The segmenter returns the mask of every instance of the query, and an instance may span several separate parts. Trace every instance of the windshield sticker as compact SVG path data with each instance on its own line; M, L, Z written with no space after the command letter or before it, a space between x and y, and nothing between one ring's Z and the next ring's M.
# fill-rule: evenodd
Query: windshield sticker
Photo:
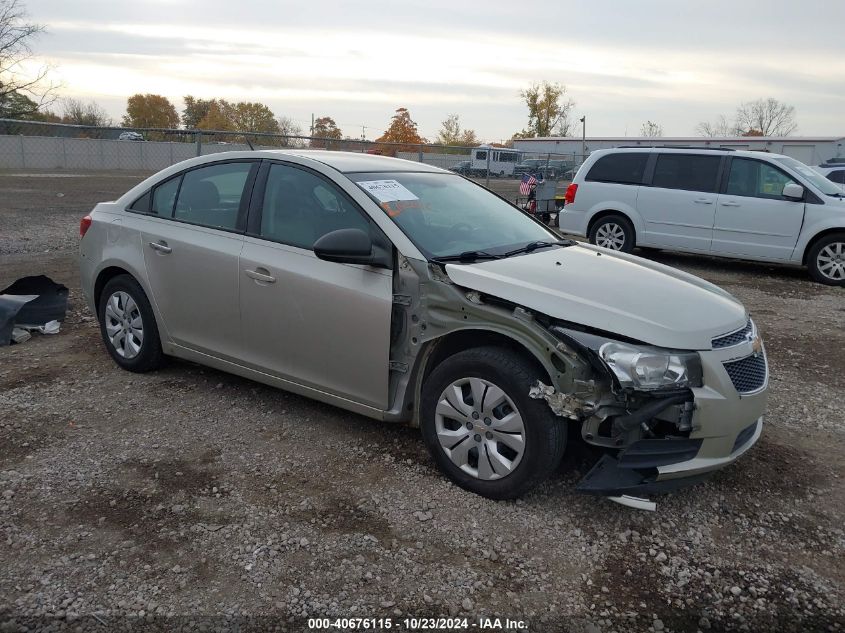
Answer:
M371 194L380 202L406 201L419 200L415 195L396 180L378 180L374 181L361 181L357 183L363 190Z
M422 209L422 203L417 199L413 200L407 201L398 201L382 202L381 206L388 216L392 218L399 216L404 211L408 209Z

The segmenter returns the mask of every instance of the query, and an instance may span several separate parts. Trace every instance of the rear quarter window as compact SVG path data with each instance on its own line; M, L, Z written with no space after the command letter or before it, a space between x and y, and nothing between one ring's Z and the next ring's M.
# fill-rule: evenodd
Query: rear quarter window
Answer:
M588 172L585 180L589 181L628 184L641 184L649 154L643 153L626 152L605 155L598 159Z

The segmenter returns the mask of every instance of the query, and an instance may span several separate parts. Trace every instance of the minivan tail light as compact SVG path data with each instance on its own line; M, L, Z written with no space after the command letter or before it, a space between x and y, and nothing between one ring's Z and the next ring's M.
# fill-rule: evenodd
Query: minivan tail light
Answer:
M84 237L90 227L92 223L92 219L90 215L86 215L81 219L79 233L80 231L80 238Z
M573 183L568 186L564 196L565 204L570 204L574 203L576 196L578 185Z

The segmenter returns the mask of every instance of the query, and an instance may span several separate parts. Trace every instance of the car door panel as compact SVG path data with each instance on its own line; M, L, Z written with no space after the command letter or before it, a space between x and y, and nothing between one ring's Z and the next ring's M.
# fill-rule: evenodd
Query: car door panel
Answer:
M238 258L242 249L248 199L258 166L257 161L227 161L199 166L153 189L149 208L139 208L145 220L141 233L141 247L153 298L172 342L177 345L230 360L238 360L242 354L238 287L239 281Z
M379 409L388 409L389 356L392 306L392 271L379 268L330 262L317 258L312 249L314 242L325 233L342 228L357 228L377 235L389 246L389 242L355 202L330 179L307 168L281 162L267 163L259 176L249 218L249 227L239 265L239 292L244 348L249 365L288 380Z
M644 234L638 242L649 245L703 252L710 251L720 169L722 158L718 156L662 152L657 154L653 173L650 178L650 186L641 186L637 200L637 209L644 222Z
M293 381L386 410L389 358L389 341L392 300L392 275L386 270L322 261L311 251L247 236L240 258L240 302L244 342L248 364Z
M764 258L778 260L790 260L804 221L805 202L785 199L780 194L785 183L795 181L790 176L770 164L754 159L733 157L730 162L723 192L718 197L711 250L714 254Z
M157 307L161 313L173 342L206 353L219 354L230 359L239 357L240 331L238 300L238 260L243 244L243 236L150 217L141 233L142 248L149 281Z

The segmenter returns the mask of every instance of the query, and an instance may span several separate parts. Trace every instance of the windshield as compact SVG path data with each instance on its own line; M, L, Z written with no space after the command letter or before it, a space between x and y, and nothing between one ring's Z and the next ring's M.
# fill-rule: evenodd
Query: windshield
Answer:
M393 172L395 173L356 173L347 175L376 201L383 210L421 251L429 259L474 251L498 255L537 241L558 241L557 236L507 202L482 187L459 176L450 174Z
M823 193L827 195L841 195L842 191L840 187L817 172L810 167L799 161L790 157L783 156L779 157L773 157L775 161L789 167L798 173Z

